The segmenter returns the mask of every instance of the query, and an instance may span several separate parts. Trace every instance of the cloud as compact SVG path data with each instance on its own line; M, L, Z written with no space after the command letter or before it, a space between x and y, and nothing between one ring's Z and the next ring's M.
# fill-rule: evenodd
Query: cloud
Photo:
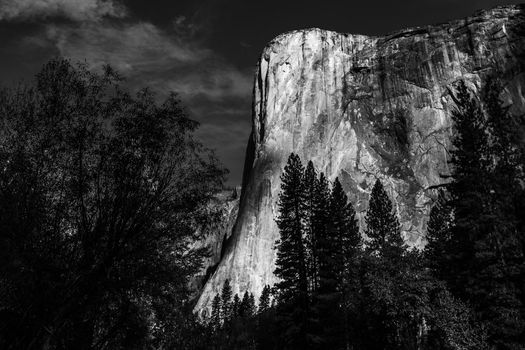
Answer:
M252 90L252 80L251 75L247 72L243 72L227 64L217 66L213 66L212 58L201 62L203 66L197 67L192 73L180 75L179 79L167 80L160 82L165 85L168 90L181 92L190 98L197 98L202 95L211 100L218 101L230 97L246 97L251 96Z
M86 61L93 67L108 63L112 65L126 75L150 69L164 69L171 64L179 65L197 62L209 54L208 50L182 44L171 38L151 23L140 22L132 24L106 23L102 25L95 23L85 23L78 26L64 25L48 25L46 32L46 36L56 47L63 56Z
M172 28L164 30L149 22L128 22L105 20L101 22L65 23L46 24L46 29L35 42L47 41L62 56L78 61L85 61L91 69L98 69L105 64L109 64L124 76L128 85L133 89L149 86L162 98L170 91L178 92L189 111L191 117L201 122L201 127L198 134L208 147L217 149L217 153L226 166L232 170L231 177L233 183L239 183L241 174L246 141L250 131L251 113L250 109L253 80L253 69L240 69L227 61L219 54L194 37L194 33L196 26L188 22L186 18L180 17L173 22Z
M0 3L0 20L33 20L54 17L63 17L75 21L99 21L105 17L122 18L127 15L127 10L123 5L112 0L3 0Z
M250 97L252 90L252 72L243 71L226 62L220 55L202 45L173 36L148 22L128 23L107 23L103 25L95 23L84 23L80 25L48 25L46 35L62 56L87 62L93 69L108 63L131 80L161 91L176 91L190 98L204 96L211 100L221 100L231 97Z

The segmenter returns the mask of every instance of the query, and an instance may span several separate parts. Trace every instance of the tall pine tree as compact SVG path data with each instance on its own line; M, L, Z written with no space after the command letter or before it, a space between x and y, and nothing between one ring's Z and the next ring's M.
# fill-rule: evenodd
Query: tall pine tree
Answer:
M232 318L232 291L229 280L230 279L226 279L223 285L223 287L221 293L221 307L222 319L224 323L228 323Z
M368 250L383 257L395 259L403 254L405 248L403 239L400 232L400 227L398 219L393 209L392 203L380 180L377 179L372 190L368 208L365 219L367 227L365 233L369 240L368 246Z
M341 310L342 322L342 328L339 335L340 341L344 341L346 349L350 347L350 343L351 337L355 336L357 320L354 315L359 311L357 306L360 292L359 279L359 271L361 243L361 238L355 211L353 205L349 202L347 197L338 178L336 178L334 182L330 198L330 221L328 227L329 235L334 238L335 243L333 247L334 261L335 263L333 267L337 276L337 282L336 289L340 296L339 305ZM349 319L353 316L353 320Z
M241 313L241 299L240 299L238 294L235 294L232 305L232 317L235 318L239 317Z
M309 161L305 171L303 179L304 189L304 207L305 215L304 219L305 235L305 240L307 256L308 283L309 287L309 294L312 295L319 285L318 266L318 241L317 236L319 233L314 228L316 208L316 203L318 187L318 183L317 172L312 161Z
M448 264L450 275L448 279L455 293L473 305L478 316L488 327L489 341L499 349L517 349L525 342L523 304L523 247L519 223L523 216L518 206L523 189L519 181L523 167L515 120L502 105L499 99L500 90L489 84L485 96L485 114L480 102L473 96L464 83L460 83L455 98L457 106L452 116L455 123L456 132L453 141L454 148L451 161L454 168L453 178L448 187L451 197L450 203L454 210L455 217L451 238L453 248Z
M334 268L336 271L338 283L337 290L342 290L342 285L353 278L350 274L354 273L355 266L361 246L361 238L355 211L353 205L349 202L347 197L338 178L336 178L331 192L329 209L330 213L330 218L328 226L328 230L336 242L334 246L335 263Z
M269 285L266 285L263 290L259 299L258 314L258 326L257 337L258 349L264 350L277 348L276 344L275 344L277 336L275 336L279 333L278 326L275 321L275 307L273 307L271 300L271 289Z
M271 289L269 285L265 285L265 286L262 291L261 295L259 299L258 312L260 314L264 313L269 309L270 305L270 303Z
M336 253L337 238L334 230L328 230L330 218L330 190L328 181L323 173L321 173L316 187L314 203L314 213L312 223L312 230L318 238L318 249L316 253L318 262L319 276L319 293L327 293L335 292L337 288L337 281L338 277L336 269L336 261L340 254Z
M337 257L340 255L336 253L337 247L337 242L334 231L329 231L330 213L330 189L328 180L322 172L317 182L314 195L314 204L311 230L317 238L317 249L315 253L318 264L318 285L313 294L312 330L311 342L314 348L334 348L336 341L335 336L337 325L340 324L340 315L338 306L340 301L340 294L337 290L338 280L337 272L335 267Z
M404 256L405 246L400 231L400 226L391 201L378 178L372 190L368 208L365 218L368 243L362 266L361 279L363 294L361 299L363 320L365 324L363 332L364 348L373 349L398 348L402 321L396 308L395 303L400 293L399 285L403 274L406 269Z
M453 223L453 211L448 202L446 194L444 190L440 190L437 198L431 209L427 226L427 244L424 250L424 255L426 264L432 271L436 277L443 279L450 273L446 264L448 254L451 249L451 230Z
M277 254L275 274L280 280L275 286L277 291L279 317L284 331L284 340L287 348L306 348L307 340L307 320L309 311L308 286L305 245L304 240L304 188L303 181L304 168L299 157L292 153L289 158L281 178L282 183L278 201L278 216L276 220L280 235L280 239L276 242Z
M216 295L213 300L212 304L212 308L210 324L211 327L213 332L218 332L220 329L222 325L221 312L221 299L218 293Z

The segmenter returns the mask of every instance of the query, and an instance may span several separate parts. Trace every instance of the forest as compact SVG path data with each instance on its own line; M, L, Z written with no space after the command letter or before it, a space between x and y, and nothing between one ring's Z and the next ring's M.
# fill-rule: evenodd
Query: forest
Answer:
M450 164L454 172L443 176L443 184L433 189L435 197L426 232L428 242L422 251L405 245L393 203L380 179L376 180L370 195L364 232L359 232L355 211L337 178L332 183L309 161L305 167L297 154L291 154L281 177L282 182L276 219L281 238L276 242L277 258L275 274L281 280L274 287L267 286L260 297L258 310L254 305L253 296L246 291L242 299L237 295L232 299L228 280L214 300L209 330L214 336L212 349L498 349L523 349L525 345L525 259L525 218L523 116L514 116L499 98L502 88L496 79L488 79L481 97L477 96L461 81L453 97L456 105L452 116L455 126Z
M214 299L210 316L203 320L194 314L190 282L209 253L204 249L191 249L201 227L213 227L220 214L207 204L223 188L226 173L213 152L195 138L198 123L190 119L177 94L168 95L163 101L148 88L133 94L123 88L123 78L108 65L100 74L59 58L46 64L32 82L0 90L0 344L1 349L461 349L523 349L525 345L525 168L524 116L515 116L499 98L502 88L497 79L488 79L478 96L460 81L454 90L453 133L450 163L453 173L443 175L443 184L433 189L434 200L427 228L427 245L421 250L406 246L388 186L375 178L361 233L354 208L338 178L331 181L311 163L291 153L283 172L276 220L280 238L275 244L277 285L266 286L258 299L249 291L234 296L228 280Z

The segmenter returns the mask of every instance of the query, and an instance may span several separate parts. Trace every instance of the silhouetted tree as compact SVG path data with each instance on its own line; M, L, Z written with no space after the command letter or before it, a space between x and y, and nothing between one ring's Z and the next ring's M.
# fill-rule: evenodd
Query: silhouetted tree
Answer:
M311 297L319 285L318 258L318 239L317 239L319 232L315 230L316 203L318 187L319 187L317 173L312 161L309 161L305 171L303 180L304 188L304 200L303 202L305 214L304 221L305 235L305 244L307 256L308 286L309 290L309 294Z
M241 300L238 295L236 293L233 299L232 310L232 317L235 318L239 316L241 316Z
M401 290L398 286L399 277L407 269L403 257L406 250L401 236L399 223L391 202L381 182L377 179L372 190L368 208L365 218L367 226L365 231L368 238L367 253L364 257L362 267L362 282L363 293L362 300L365 304L363 312L367 316L364 320L367 328L363 333L366 334L364 347L370 349L395 348L399 343L400 319L399 315L395 310L395 302Z
M213 300L212 305L210 324L211 327L213 332L218 332L220 329L222 325L221 310L221 299L218 293L216 295Z
M263 290L259 300L259 305L257 319L257 333L256 337L257 343L257 348L262 350L271 349L276 349L278 346L278 341L281 337L281 330L276 321L276 307L270 301L271 293L271 289L269 285L266 285Z
M447 256L453 247L451 245L451 231L453 223L453 211L446 198L446 193L442 190L440 190L437 198L431 209L429 219L427 226L427 244L424 249L427 266L431 268L434 274L441 279L443 279L450 274L447 264Z
M241 301L239 309L239 316L242 317L247 317L251 316L249 308L250 308L249 303L249 294L246 290Z
M308 286L305 247L304 240L304 211L303 206L304 194L303 177L304 169L299 157L292 153L289 158L281 178L282 183L278 201L278 216L276 220L280 235L280 239L276 242L277 254L275 274L280 280L276 285L278 304L278 316L284 330L284 336L285 346L289 348L305 348L306 344L308 306Z
M265 285L265 286L262 291L260 298L259 297L258 313L261 314L265 312L270 308L270 304L271 288L269 285Z
M379 256L383 257L392 262L403 254L405 248L403 239L401 235L399 221L393 209L392 203L380 180L377 179L372 190L368 208L365 219L366 223L366 229L365 234L369 239L368 246L368 250Z
M209 220L208 202L222 185L224 172L212 154L193 137L198 124L188 118L178 98L172 94L160 105L150 90L142 90L133 96L119 87L119 76L108 67L102 74L91 73L84 65L75 66L65 60L59 59L48 62L36 77L34 84L5 90L0 94L0 248L0 347L10 349L35 348L60 349L113 349L151 347L180 348L195 344L201 331L191 313L189 278L200 269L204 252L189 249L197 228Z
M249 294L248 307L248 313L250 317L252 317L256 315L257 311L256 303L255 302L255 298L253 294L251 293Z
M338 289L339 283L342 256L342 249L341 242L338 236L339 232L332 226L330 230L330 223L333 219L331 208L331 194L328 181L323 173L321 173L317 185L315 195L315 204L314 219L312 223L312 228L318 238L318 246L317 255L318 265L319 285L317 289L314 293L314 317L319 321L313 324L313 329L312 333L316 336L312 339L312 343L319 348L337 348L339 339L342 334L342 315L340 307L342 295Z
M353 205L349 202L347 197L338 178L336 178L333 185L330 200L330 217L328 227L329 236L333 238L334 242L332 252L334 259L334 263L333 268L336 276L336 292L340 294L339 308L342 314L342 320L339 338L346 343L346 348L350 347L350 339L356 330L355 324L359 321L354 316L358 311L357 307L358 303L360 289L359 282L359 270L361 247L361 238L355 212ZM352 322L348 319L353 316Z
M505 349L519 348L525 340L525 326L523 310L523 280L524 254L522 240L523 234L519 223L523 216L519 211L523 188L519 181L523 176L523 167L516 121L498 99L500 91L489 83L485 98L485 114L479 101L473 96L464 83L460 83L455 98L457 106L453 113L456 131L453 141L454 147L451 163L455 168L451 183L447 186L451 196L450 204L454 211L454 225L451 230L452 253L447 263L449 273L447 277L453 292L471 304L480 318L488 327L489 341L498 348Z
M221 310L223 322L226 323L230 322L233 317L232 293L232 290L230 284L229 279L226 279L223 285L221 292Z

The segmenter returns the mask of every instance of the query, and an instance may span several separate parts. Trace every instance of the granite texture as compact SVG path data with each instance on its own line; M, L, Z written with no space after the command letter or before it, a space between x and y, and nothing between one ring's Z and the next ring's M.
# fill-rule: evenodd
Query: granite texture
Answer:
M202 313L209 309L213 297L220 289L225 279L230 279L235 294L250 290L258 297L265 284L274 284L275 253L274 244L279 235L274 219L277 213L276 203L280 187L280 175L290 153L297 152L305 164L309 159L332 180L338 177L357 210L362 227L369 196L376 178L380 178L394 202L402 227L404 237L410 246L422 247L425 243L424 233L431 203L436 194L434 187L444 183L443 175L451 173L448 163L451 136L454 132L450 116L454 105L451 95L458 80L464 80L474 91L479 91L488 75L497 75L505 84L503 97L517 114L525 112L525 5L498 8L478 13L471 17L446 24L408 29L382 37L372 37L339 33L314 28L286 33L272 40L263 51L256 71L253 101L253 127L247 151L243 188L238 217L230 240L213 275L209 278L194 310Z

